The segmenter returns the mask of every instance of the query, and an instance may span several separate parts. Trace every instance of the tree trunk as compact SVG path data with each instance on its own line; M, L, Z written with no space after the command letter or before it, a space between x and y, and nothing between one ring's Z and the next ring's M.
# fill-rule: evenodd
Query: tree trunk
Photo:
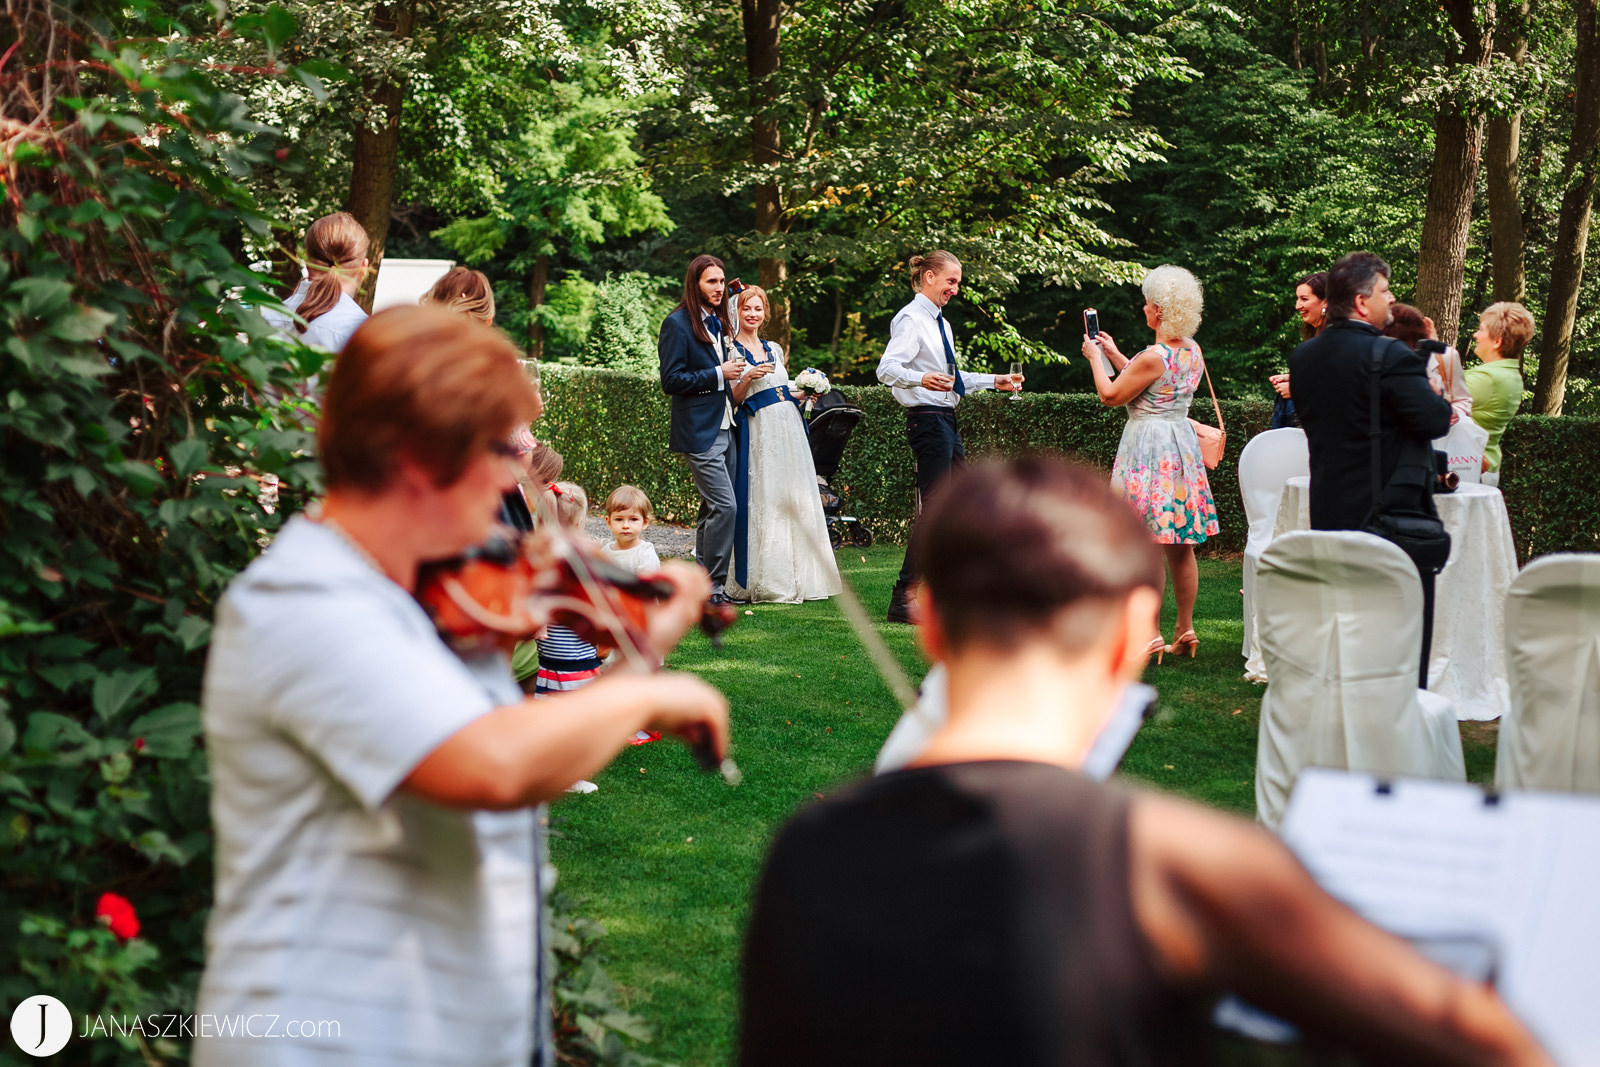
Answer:
M1415 302L1420 311L1434 320L1440 339L1454 345L1459 324L1466 251L1472 203L1484 127L1481 118L1465 117L1446 107L1435 116L1435 146L1419 252Z
M1524 224L1521 201L1519 162L1522 115L1520 109L1504 116L1493 116L1487 121L1485 154L1491 233L1491 258L1494 278L1493 301L1524 302L1526 282L1524 248ZM1506 22L1513 23L1515 36L1507 55L1520 67L1525 63L1528 51L1527 24L1530 6L1525 0Z
M834 318L829 349L830 357L836 359L841 336L844 313L842 289L835 288L834 293Z
M1446 99L1434 116L1435 144L1419 251L1415 302L1419 309L1434 320L1440 339L1454 345L1459 324L1466 251L1476 179L1482 148L1484 127L1483 116L1461 99ZM1451 65L1487 67L1491 56L1493 4L1484 9L1489 26L1479 26L1473 0L1445 0L1444 7L1461 46L1449 49Z
M1521 112L1506 116L1494 116L1487 121L1485 157L1490 217L1494 301L1524 302L1526 279L1524 253L1524 232L1518 164L1521 130Z
M756 185L754 189L755 222L758 235L769 236L779 233L782 227L781 191L776 180L776 169L781 159L780 131L777 120L770 112L775 97L771 79L780 63L779 37L782 9L781 0L741 0L748 77L751 89L752 160L757 168L769 168L774 180ZM768 336L787 351L790 346L789 306L783 287L787 277L787 262L782 258L765 256L758 259L759 281L771 297L767 327Z
M529 357L535 360L542 360L545 340L545 327L538 310L544 305L551 257L549 254L540 254L535 260L529 287L529 302L531 311L529 335Z
M399 120L404 97L404 85L387 80L367 79L364 83L365 106L356 112L352 150L353 165L346 208L368 232L370 270L355 299L366 310L371 310L378 272L383 257L393 204L398 165ZM375 24L398 39L411 36L415 20L415 4L403 3L378 7L374 17Z
M1597 0L1578 0L1574 5L1576 17L1576 76L1573 130L1562 171L1564 191L1551 258L1550 285L1541 340L1539 373L1534 393L1534 411L1540 414L1561 415L1577 305L1597 180L1600 175L1600 34L1597 30Z

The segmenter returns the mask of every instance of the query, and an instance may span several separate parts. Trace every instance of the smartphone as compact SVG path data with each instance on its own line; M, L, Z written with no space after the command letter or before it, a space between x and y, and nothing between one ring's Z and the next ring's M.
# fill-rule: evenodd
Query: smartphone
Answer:
M1083 312L1085 331L1090 340L1097 340L1099 331L1097 310L1090 308Z

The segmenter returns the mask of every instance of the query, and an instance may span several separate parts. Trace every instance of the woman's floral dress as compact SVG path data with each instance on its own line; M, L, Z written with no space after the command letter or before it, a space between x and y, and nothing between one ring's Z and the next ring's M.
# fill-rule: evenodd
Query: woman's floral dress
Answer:
M1151 347L1164 358L1164 374L1128 405L1128 417L1112 471L1111 488L1122 495L1144 519L1157 544L1199 544L1219 531L1218 518L1197 438L1188 420L1188 410L1204 368L1199 348L1191 339L1184 347L1176 350L1160 343Z

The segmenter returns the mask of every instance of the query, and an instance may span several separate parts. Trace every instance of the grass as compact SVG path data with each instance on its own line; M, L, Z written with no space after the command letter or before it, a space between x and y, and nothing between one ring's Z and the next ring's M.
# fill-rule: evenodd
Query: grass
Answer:
M795 606L755 606L726 637L721 651L692 635L671 658L671 667L695 671L726 693L732 709L735 757L745 776L740 788L728 788L717 775L701 775L680 745L661 743L630 748L596 779L600 792L566 799L553 807L553 854L564 890L609 931L602 945L608 971L658 1032L649 1054L693 1067L729 1064L736 1039L738 959L751 889L772 832L799 806L866 772L900 712L834 604L821 602ZM1198 657L1152 666L1145 677L1161 692L1156 714L1144 727L1124 761L1122 776L1250 817L1254 810L1254 759L1261 688L1242 680L1239 563L1202 559L1196 629L1202 641ZM841 568L875 617L880 617L902 557L898 547L838 551ZM1493 731L1471 723L1464 733L1469 777L1485 783L1493 773ZM909 627L880 624L879 630L914 681L926 670ZM1163 630L1172 637L1170 593Z

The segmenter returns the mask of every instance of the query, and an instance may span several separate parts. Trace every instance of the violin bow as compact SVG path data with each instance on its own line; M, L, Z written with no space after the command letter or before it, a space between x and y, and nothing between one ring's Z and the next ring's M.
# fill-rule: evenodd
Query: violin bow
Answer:
M852 585L841 572L839 603L840 610L883 681L902 709L908 709L916 703L917 693L905 672L872 623ZM838 566L831 549L823 545L820 537L807 534L801 537L819 564ZM804 530L809 526L794 503L785 502L784 509L796 528Z

